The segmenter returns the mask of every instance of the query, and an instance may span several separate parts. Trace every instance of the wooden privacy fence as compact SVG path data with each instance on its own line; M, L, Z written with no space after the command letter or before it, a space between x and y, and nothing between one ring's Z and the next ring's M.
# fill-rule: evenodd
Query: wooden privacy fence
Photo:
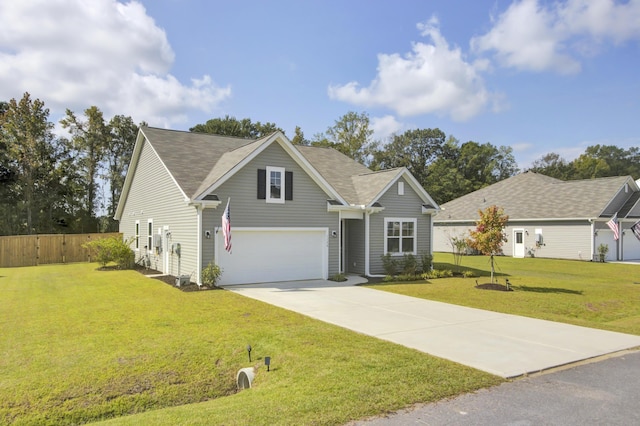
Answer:
M52 234L21 236L0 236L0 267L9 267L32 266L47 264L91 261L89 251L82 247L83 244L94 240L116 236L122 238L122 233L93 233L89 234Z

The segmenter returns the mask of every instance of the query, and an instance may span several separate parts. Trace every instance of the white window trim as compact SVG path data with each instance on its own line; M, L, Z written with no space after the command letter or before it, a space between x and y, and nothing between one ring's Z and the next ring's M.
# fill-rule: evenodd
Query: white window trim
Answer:
M153 224L153 219L148 219L147 224L147 234L148 232L147 239L147 249L149 253L153 250L153 229L154 231Z
M417 218L384 218L384 253L387 254L388 253L393 256L402 256L406 254L410 254L417 255L417 240L418 236L417 223ZM387 231L389 222L400 222L400 234L399 249L402 250L402 222L412 222L414 235L413 236L413 251L409 252L403 252L401 251L397 253L387 252L388 244L388 238Z
M286 192L285 183L285 168L268 166L266 168L266 202L271 203L285 203L285 190ZM280 193L280 198L271 198L271 172L276 172L280 173L281 184Z
M140 242L140 221L136 219L134 226L134 243L135 243L134 247L135 251L139 251L140 247L139 240Z

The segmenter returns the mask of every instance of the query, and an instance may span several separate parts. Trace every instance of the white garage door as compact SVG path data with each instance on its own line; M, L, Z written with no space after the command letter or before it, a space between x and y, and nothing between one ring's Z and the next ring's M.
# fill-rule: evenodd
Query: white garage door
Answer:
M216 262L224 270L220 279L221 285L313 279L326 279L328 274L328 249L327 238L328 232L326 228L232 228L232 253L225 252L222 232L218 232L216 255Z
M623 252L624 260L640 260L640 240L637 239L629 229L626 229L623 238Z

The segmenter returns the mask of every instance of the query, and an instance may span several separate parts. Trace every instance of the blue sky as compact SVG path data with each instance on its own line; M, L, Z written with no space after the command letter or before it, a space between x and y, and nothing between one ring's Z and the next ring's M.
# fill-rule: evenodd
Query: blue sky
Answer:
M61 0L25 1L0 0L0 99L20 98L25 91L45 101L56 121L67 107L78 113L94 104L108 116L124 114L154 126L182 129L225 115L277 123L292 138L295 126L300 126L308 138L324 131L347 111L368 112L377 137L384 141L393 133L415 128L438 128L460 140L511 146L522 169L545 153L556 152L571 160L591 144L610 144L627 148L640 145L640 0L492 1L433 0L371 1L358 0L272 1L145 0L137 2Z

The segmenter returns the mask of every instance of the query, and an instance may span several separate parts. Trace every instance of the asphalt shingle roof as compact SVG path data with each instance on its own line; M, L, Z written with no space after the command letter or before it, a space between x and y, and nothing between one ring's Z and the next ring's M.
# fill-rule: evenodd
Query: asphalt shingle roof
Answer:
M464 220L477 221L478 211L493 205L503 207L510 220L527 219L545 219L596 218L602 215L611 215L616 212L605 211L608 205L617 193L631 178L627 176L582 180L564 181L531 172L525 172L476 191L442 205L443 210L435 216L434 222L460 221Z
M347 156L332 148L304 146L295 146L301 153L318 172L350 205L369 205L379 193L400 173L402 169L393 169L380 172L374 172Z
M254 140L240 138L190 132L161 129L148 127L140 129L187 196L193 196L212 170L214 166L225 153L254 142Z
M200 195L259 147L269 136L257 140L190 132L169 130L149 127L143 127L142 132L187 196L192 198ZM353 205L369 205L374 199L404 169L394 169L375 172L334 149L323 147L295 146L298 151L344 200Z

